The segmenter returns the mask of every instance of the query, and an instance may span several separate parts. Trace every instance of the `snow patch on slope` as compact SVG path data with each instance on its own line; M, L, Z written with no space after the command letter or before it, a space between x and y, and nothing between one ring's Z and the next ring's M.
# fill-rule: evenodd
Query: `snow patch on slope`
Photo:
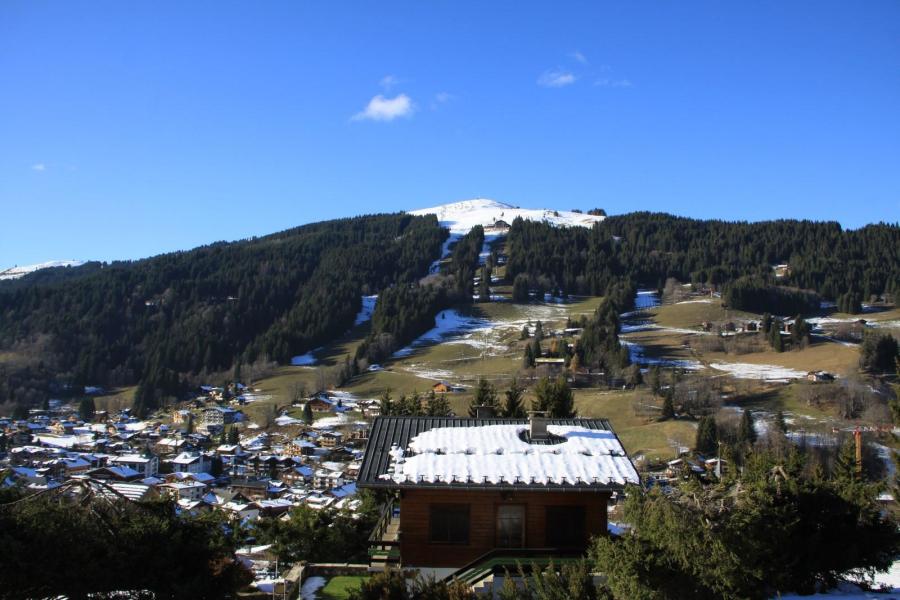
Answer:
M478 198L427 208L408 211L412 215L422 216L434 213L442 226L449 228L450 232L463 235L467 233L476 225L491 227L500 219L510 225L516 217L534 221L543 221L558 226L576 226L591 227L594 223L602 221L605 217L567 211L559 211L539 209L525 209L489 199Z
M71 260L57 260L31 265L11 267L0 272L0 280L6 280L17 279L33 272L43 269L57 267L77 267L83 265L85 261Z

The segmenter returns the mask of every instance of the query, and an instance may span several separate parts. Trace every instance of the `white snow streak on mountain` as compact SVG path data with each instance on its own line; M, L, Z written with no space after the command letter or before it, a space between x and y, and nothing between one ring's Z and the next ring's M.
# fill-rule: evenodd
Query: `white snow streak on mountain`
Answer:
M83 265L85 261L71 260L59 260L57 261L52 261L31 265L13 267L0 271L0 280L7 280L20 278L27 274L46 268L59 267L75 267Z

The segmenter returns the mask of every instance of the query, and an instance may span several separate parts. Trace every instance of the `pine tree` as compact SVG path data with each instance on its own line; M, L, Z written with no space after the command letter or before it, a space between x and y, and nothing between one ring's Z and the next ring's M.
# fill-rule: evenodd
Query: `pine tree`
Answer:
M380 409L381 415L385 416L389 416L395 414L395 410L394 405L392 398L390 389L386 389L382 394L380 400Z
M742 414L738 432L739 442L751 445L756 442L757 436L754 426L753 416L749 409L745 409Z
M661 388L661 370L659 365L655 364L649 367L647 381L648 379L648 384L654 395L659 395Z
M518 384L517 378L513 378L508 389L504 392L505 398L505 402L502 413L505 418L521 418L525 417L525 412L522 400L524 393L524 388Z
M237 445L239 442L239 432L235 426L231 426L229 429L228 438L228 443L232 445Z
M313 423L314 419L311 403L308 400L304 405L302 414L302 418L303 422L307 425L311 425Z
M525 346L523 358L523 368L532 368L536 365L531 343Z
M535 360L539 358L543 357L543 353L540 342L539 337L535 336L532 342L531 347L531 351L532 355Z
M520 340L525 340L529 338L530 336L528 325L526 324L525 326L524 324L520 335Z
M701 417L698 425L695 444L695 448L698 453L709 455L716 453L718 445L718 433L715 418L710 415Z
M533 410L547 412L551 418L571 418L575 416L574 397L571 389L565 379L561 376L555 379L544 377L537 383L534 389L536 398L533 404Z
M451 415L452 410L445 394L435 395L433 389L428 399L427 412L428 416L433 416L446 417Z
M674 393L666 393L664 397L662 408L661 418L664 420L669 420L675 418L674 399L673 400ZM670 392L674 389L673 388L669 388Z
M774 421L775 427L777 430L784 434L788 432L787 425L783 411L779 410L776 413Z
M483 406L497 407L497 395L496 390L492 384L483 378L480 379L468 411L470 417L475 417L477 413L477 408Z
M95 403L93 397L87 396L82 398L79 404L79 416L82 421L88 422L92 421L95 415L96 411Z
M538 319L535 326L535 332L534 337L539 344L543 339L543 329L542 322Z

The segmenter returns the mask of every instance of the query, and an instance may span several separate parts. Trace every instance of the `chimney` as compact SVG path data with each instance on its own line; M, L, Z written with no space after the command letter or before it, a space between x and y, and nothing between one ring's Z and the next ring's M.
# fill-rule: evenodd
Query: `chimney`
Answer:
M545 440L549 438L549 436L547 428L548 420L546 416L546 412L540 411L529 411L529 436L532 441Z
M475 407L476 412L475 417L479 419L487 419L495 417L495 407L490 405L480 405Z

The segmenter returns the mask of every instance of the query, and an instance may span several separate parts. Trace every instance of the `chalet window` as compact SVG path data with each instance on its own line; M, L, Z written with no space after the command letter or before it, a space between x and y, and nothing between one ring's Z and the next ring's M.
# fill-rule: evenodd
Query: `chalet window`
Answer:
M552 506L546 508L546 542L548 547L574 547L584 545L586 539L585 524L585 506Z
M439 504L430 506L430 516L429 541L433 543L468 544L469 540L469 522L470 510L469 505L457 504Z

